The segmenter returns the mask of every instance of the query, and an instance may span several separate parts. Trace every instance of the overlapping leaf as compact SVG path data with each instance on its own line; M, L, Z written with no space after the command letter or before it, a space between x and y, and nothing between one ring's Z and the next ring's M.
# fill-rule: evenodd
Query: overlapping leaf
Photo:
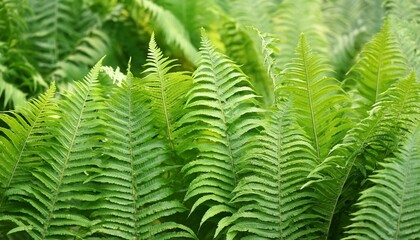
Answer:
M255 131L259 124L257 113L258 111L255 95L246 77L234 63L215 49L211 44L207 36L203 35L202 39L201 56L200 64L194 74L194 79L192 88L188 95L187 112L179 122L180 128L177 132L177 137L185 140L179 147L181 154L188 157L192 160L184 166L183 170L188 177L193 177L184 200L194 200L191 212L199 206L205 205L209 208L202 218L201 223L223 212L232 213L235 208L230 202L233 190L239 180L237 174L237 163L247 145L249 138ZM194 150L199 152L194 154Z
M162 175L172 167L167 165L169 155L166 146L163 141L157 139L157 132L154 126L150 106L147 100L134 82L132 74L129 72L121 87L115 89L107 105L105 120L106 143L102 147L104 154L101 174L93 179L99 184L101 193L99 205L92 215L97 224L93 232L107 235L102 239L107 239L112 236L124 239L172 239L177 237L194 238L192 231L180 224L164 220L170 216L187 210L181 203L173 198L173 191L167 180Z
M265 123L265 129L261 134L255 135L254 148L246 152L241 162L245 165L240 173L243 177L234 191L235 196L232 201L242 207L232 216L219 221L219 230L228 227L227 239L310 239L314 238L316 229L309 227L316 217L308 211L313 200L310 191L300 189L306 181L307 174L314 168L316 161L315 152L303 131L298 125L290 104L280 103L270 115Z

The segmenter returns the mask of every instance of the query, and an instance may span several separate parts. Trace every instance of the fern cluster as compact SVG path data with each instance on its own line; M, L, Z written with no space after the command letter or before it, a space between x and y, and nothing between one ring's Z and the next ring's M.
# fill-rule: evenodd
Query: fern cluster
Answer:
M387 1L383 6L388 17L378 26L373 15L360 23L349 13L349 22L336 22L337 37L323 27L323 21L338 19L331 9L322 9L320 0L304 6L305 13L294 28L292 22L299 9L299 1L264 1L259 10L268 12L266 18L257 19L258 14L246 18L240 17L254 4L213 0L211 4L223 24L215 31L210 23L202 32L199 50L182 39L198 37L186 31L165 31L168 43L178 45L195 67L193 74L165 55L153 33L148 45L148 54L141 74L137 76L128 61L126 74L118 69L103 65L103 59L96 63L83 80L70 85L72 89L60 94L53 82L45 93L21 107L0 115L0 239L275 239L416 239L420 237L420 147L420 105L419 56L414 52L416 36L409 30L418 24L393 1ZM186 8L200 8L201 1L130 1L133 12L148 14L155 24L181 25L197 15L189 15L173 6L178 3ZM48 64L61 61L56 56L68 56L67 46L60 46L46 56L40 52L37 57L45 72L57 77L61 70ZM56 28L49 28L45 36L59 44ZM372 2L351 6L355 8L375 9L377 3ZM326 1L326 7L348 6L351 1L341 0L338 6ZM283 8L277 11L267 11L278 4ZM68 62L77 68L82 61L73 61ZM331 53L327 44L337 43ZM240 43L245 40L248 48L244 50ZM256 28L244 26L255 21ZM94 55L81 54L91 61ZM214 31L221 32L220 39L214 36ZM20 29L7 29L18 34ZM369 35L377 27L379 32ZM318 16L325 12L325 19Z

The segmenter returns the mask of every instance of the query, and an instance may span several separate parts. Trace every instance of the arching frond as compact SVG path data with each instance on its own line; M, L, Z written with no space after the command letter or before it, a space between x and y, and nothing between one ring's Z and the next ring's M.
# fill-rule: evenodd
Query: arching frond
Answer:
M156 138L157 132L153 124L153 116L147 100L134 81L130 71L120 87L114 90L105 110L105 122L106 141L102 148L106 157L103 157L102 172L92 180L97 183L101 192L99 207L91 214L97 224L92 231L108 240L111 236L123 239L153 239L194 238L192 231L180 224L164 219L170 216L187 210L180 202L173 199L173 191L168 182L162 175L172 167L167 165L169 155L165 143Z
M257 32L258 35L261 40L261 52L265 68L266 68L267 74L271 80L273 89L277 89L279 82L279 77L282 69L278 62L279 50L277 46L279 43L279 39L274 36L273 34L265 33L260 32L258 29L254 28L252 29Z
M185 96L189 89L192 83L192 79L186 72L176 71L171 72L172 68L176 67L175 60L168 60L168 58L163 56L154 39L154 35L153 34L149 44L149 52L146 67L148 68L143 72L148 75L143 80L143 85L147 93L152 100L152 108L154 109L155 117L155 126L161 129L164 133L163 135L167 138L173 151L175 150L174 145L174 139L173 135L174 129L173 125L180 117L183 113L183 107L186 101Z
M97 79L100 70L101 62L99 62L88 75L83 82L76 83L75 91L67 94L59 103L61 111L59 115L59 124L51 130L55 137L32 150L37 152L44 162L31 172L34 177L33 182L16 185L6 195L12 203L21 204L22 208L9 209L10 214L3 216L1 220L8 220L16 224L16 228L12 229L9 233L23 231L27 233L34 239L56 239L65 236L75 238L84 238L92 222L83 214L87 207L87 203L97 199L94 186L85 182L91 173L98 170L98 153L96 149L99 143L99 135L97 130L101 123L96 111L103 109Z
M370 41L366 44L360 54L359 58L350 71L347 81L347 84L355 84L357 91L356 96L362 98L359 104L358 109L362 117L366 116L366 112L370 109L373 104L377 102L380 94L386 90L396 81L406 76L407 72L407 67L406 62L402 54L394 35L391 31L390 21L386 21L380 33L379 33Z
M233 190L239 180L237 174L237 163L251 135L258 126L257 114L258 110L254 92L250 87L247 79L238 66L214 48L206 35L202 35L202 42L200 63L193 76L193 85L188 95L187 112L179 121L180 128L177 132L177 137L184 140L179 147L180 153L191 158L191 162L187 163L183 169L187 177L195 177L190 184L184 200L196 199L191 211L193 211L199 206L205 205L210 207L202 218L201 223L223 212L232 213L235 209L230 202ZM196 156L189 151L199 151Z
M378 170L369 180L373 182L373 186L363 192L357 203L358 210L353 215L352 223L347 232L348 236L345 239L414 239L418 237L420 233L420 225L418 221L418 217L420 213L420 205L418 199L420 199L420 147L420 125L418 125L414 132L410 134L397 150L395 157L386 159L381 165L382 169Z
M0 131L5 135L0 135L0 212L5 211L4 205L6 202L6 196L3 195L4 191L16 184L29 182L31 178L29 173L36 163L40 163L40 159L34 156L33 148L40 144L46 139L48 131L48 126L56 115L54 96L55 92L55 86L53 83L49 90L38 98L27 104L27 106L22 107L17 111L10 112L10 114L5 113L0 115L0 121L4 122L8 127L0 127Z
M314 232L316 228L309 227L314 220L314 216L309 211L312 195L305 189L300 189L306 181L306 177L315 166L316 160L315 153L304 133L297 123L290 104L280 103L269 116L265 125L265 129L260 135L255 135L254 148L246 152L241 162L245 165L240 173L243 177L234 191L235 196L232 201L242 207L232 216L219 221L219 230L226 226L231 225L227 234L227 239L310 239L315 237Z
M306 40L306 36L302 34L295 53L295 57L291 63L286 66L281 84L277 90L279 98L291 99L298 115L298 122L304 129L308 135L316 152L317 158L321 160L327 155L331 147L338 143L349 128L351 123L346 115L349 109L349 104L348 97L340 87L337 80L332 77L332 71L330 66L326 64L317 54L313 53Z
M343 202L355 197L344 194L349 185L356 184L357 189L361 187L358 184L362 179L357 182L349 182L352 172L357 169L366 175L366 171L371 172L382 159L390 154L400 143L401 139L418 124L420 115L420 102L418 101L420 94L420 84L416 82L414 72L407 77L407 78L396 83L392 88L380 95L378 102L374 106L368 117L364 119L348 132L344 138L342 144L336 145L326 160L322 163L309 175L310 183L317 195L317 201L314 208L325 221L320 227L325 234L325 238L333 231L332 227L334 214L341 211L343 206Z
M189 38L192 44L195 46L200 43L200 28L205 26L203 24L207 21L206 17L209 17L206 13L207 9L211 3L206 0L197 0L193 1L187 0L162 0L158 1L159 5L168 10L171 11L185 28L188 33Z
M5 109L10 105L17 106L23 106L26 100L26 94L23 92L16 86L7 82L3 79L3 75L0 71L0 97L4 98L2 108ZM0 67L2 67L1 64Z
M186 57L191 63L196 64L197 62L197 51L191 43L189 39L188 33L185 28L179 20L169 11L163 8L152 1L148 0L135 0L136 4L147 11L151 13L155 22L155 27L161 31L165 37L168 45L174 45L174 44L182 50Z
M235 20L231 19L227 19L223 25L222 34L221 36L225 46L227 55L234 61L240 64L245 74L250 77L250 80L255 89L256 93L261 96L260 101L267 106L271 106L274 101L273 83L268 75L264 67L264 60L261 56L260 51L260 40L253 30L252 31Z

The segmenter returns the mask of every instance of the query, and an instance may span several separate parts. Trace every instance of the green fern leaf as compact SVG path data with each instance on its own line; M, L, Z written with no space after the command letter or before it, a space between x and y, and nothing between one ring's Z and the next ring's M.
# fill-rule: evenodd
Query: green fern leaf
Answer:
M84 182L92 172L97 171L98 159L98 153L96 149L99 143L99 136L97 130L101 123L96 111L103 109L97 78L100 70L101 62L99 62L86 77L85 81L76 84L75 91L67 94L59 103L61 111L59 115L59 124L52 129L54 139L50 140L33 150L39 153L44 163L32 171L34 178L32 182L14 186L8 194L10 201L22 204L22 208L10 209L10 214L5 216L4 219L14 222L17 228L10 230L13 232L18 230L27 232L34 239L56 239L65 236L69 238L84 238L92 222L83 214L88 202L97 200L95 186Z
M221 220L218 225L218 231L231 224L228 230L227 239L263 239L312 239L317 228L307 228L315 218L308 210L312 199L311 193L300 189L306 181L306 177L316 164L316 156L313 148L296 121L296 117L291 111L291 104L281 103L270 115L265 125L265 131L255 137L254 148L246 152L244 158L240 160L244 166L240 173L243 177L234 191L235 196L232 201L242 207L230 217Z
M173 191L170 187L167 180L161 176L173 167L165 165L168 160L168 150L163 142L156 139L157 133L153 125L153 117L149 108L149 103L133 81L133 75L129 72L122 85L113 92L106 111L106 123L105 128L107 141L103 147L105 156L102 170L99 176L94 177L93 181L99 183L101 191L101 199L100 206L92 215L97 221L97 225L93 231L99 233L124 239L168 239L169 235L181 237L196 238L191 230L184 226L174 222L164 221L164 218L187 210L179 201L172 199Z
M332 78L332 71L330 66L324 63L323 59L313 53L308 44L304 35L302 34L296 50L295 57L284 71L283 79L277 91L280 98L291 98L298 114L298 122L304 129L310 138L315 149L318 159L323 159L328 153L331 147L338 143L341 139L343 135L350 128L351 123L346 115L348 111L349 100L347 96L340 87L336 79Z
M173 64L174 60L170 60L166 57L164 57L160 49L158 48L153 34L149 44L148 64L144 65L148 68L143 72L148 75L142 80L144 81L142 85L145 88L146 92L152 100L152 105L155 115L155 126L161 128L165 133L164 135L169 141L172 151L175 151L173 134L174 130L173 125L183 113L183 107L185 103L184 97L190 88L192 81L191 77L185 72L169 72L178 65Z
M257 115L259 111L253 90L249 87L249 82L238 66L215 49L206 35L202 35L202 42L200 63L193 76L193 86L188 95L187 112L178 123L181 127L177 131L177 137L185 141L178 146L180 153L188 156L193 160L184 166L183 171L188 177L196 176L190 184L185 197L185 201L196 198L191 210L192 213L197 207L205 204L210 207L202 218L201 225L207 219L215 216L219 213L225 212L232 213L235 209L230 203L232 192L239 180L237 174L237 161L242 154L241 150L245 148L249 137L258 126L259 121ZM198 150L197 156L191 156L190 152Z
M378 102L374 107L369 116L352 128L344 138L343 143L334 147L326 160L316 167L308 177L312 180L306 185L312 185L318 196L314 209L325 221L320 227L325 234L325 239L332 230L333 218L335 213L340 211L342 207L342 203L355 196L344 195L350 184L358 184L349 180L353 172L358 169L366 176L366 170L370 172L376 168L377 163L390 154L396 148L407 133L411 132L413 128L417 125L420 119L420 102L418 101L420 94L420 84L416 82L414 72L406 78L398 82L387 91L380 95ZM360 188L359 184L356 188Z
M257 32L258 35L261 40L261 51L263 58L264 65L267 70L267 74L269 77L271 81L272 85L274 89L277 89L278 85L278 79L280 75L281 69L279 65L278 60L279 50L276 45L279 43L279 39L274 36L273 34L263 33L258 30L259 29L253 28L253 30Z
M55 85L53 84L47 92L18 110L7 114L5 113L0 115L0 120L8 126L7 128L0 127L0 131L5 135L0 137L0 212L4 210L4 204L6 200L3 194L6 189L16 184L30 182L27 171L32 169L36 163L41 162L34 155L31 149L34 148L45 140L48 127L47 125L52 124L51 120L53 120L56 113L54 97L55 91Z
M420 233L420 226L418 221L418 217L420 213L420 205L418 201L420 198L420 183L419 179L420 171L420 125L418 125L415 131L409 135L395 154L395 157L386 159L381 165L383 169L377 171L369 180L373 182L373 186L363 192L357 204L358 210L353 215L353 223L349 226L348 235L345 239L414 239L418 237Z
M261 96L261 102L267 106L271 106L274 101L273 82L267 74L264 65L264 60L261 56L260 51L260 39L256 36L255 32L245 27L235 20L228 18L223 25L222 34L222 39L226 49L226 54L234 61L241 65L241 69L249 76L252 84L255 88L256 93Z
M62 80L66 80L77 79L85 74L88 70L88 66L92 66L95 62L97 60L104 56L107 53L110 42L107 35L103 32L97 28L93 28L84 33L79 39L75 40L75 44L73 50L64 57L57 62L56 62L54 70L49 74L49 78L57 81Z
M322 21L321 1L317 0L308 2L304 0L286 0L281 2L276 13L274 20L275 23L274 34L279 37L279 43L278 47L281 54L278 59L280 67L283 66L291 61L294 57L294 49L299 40L301 33L304 33L308 39L315 52L320 53L327 57L328 49L328 44L326 34L327 30Z
M99 20L95 14L86 7L82 0L40 0L31 2L30 6L32 11L27 18L28 25L30 30L28 35L31 45L31 50L30 55L33 64L37 66L42 75L46 76L50 79L56 81L59 87L62 80L78 79L86 74L89 70L87 66L92 66L106 53L109 43L108 36L98 29L100 28Z
M0 97L4 97L3 108L5 108L9 105L20 106L24 105L24 104L26 100L26 94L23 92L16 86L7 82L3 79L3 75L0 71Z
M395 17L392 17L391 20L393 29L396 34L397 40L400 46L405 57L408 61L409 65L416 71L416 75L420 77L420 37L417 33L416 29L420 29L420 24L413 21L407 21L403 19Z
M179 20L169 11L163 8L157 4L152 1L148 0L136 0L135 3L143 9L144 9L151 13L153 17L155 23L155 27L163 32L165 36L166 41L168 45L174 45L174 44L182 50L186 57L191 63L196 64L197 62L197 51L195 47L190 42L188 33L185 28ZM135 16L137 14L132 14Z
M391 31L390 21L386 21L382 29L372 40L367 43L361 52L359 58L350 71L347 80L346 78L347 84L355 84L357 91L355 99L361 98L363 99L356 102L361 106L356 106L358 109L362 117L366 117L366 112L371 109L371 106L378 101L379 95L390 87L396 80L401 79L408 73L407 69L406 61L403 56L396 40L395 36Z
M399 19L404 20L408 22L415 22L420 23L420 15L419 2L416 0L399 1L393 0L385 0L384 3L384 7L387 12L387 16L391 16L391 15Z

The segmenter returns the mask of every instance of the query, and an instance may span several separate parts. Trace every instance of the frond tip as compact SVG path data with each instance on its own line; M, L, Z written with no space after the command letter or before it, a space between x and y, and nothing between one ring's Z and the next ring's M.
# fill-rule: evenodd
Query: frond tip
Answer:
M142 73L147 74L143 80L142 86L152 101L152 108L155 115L155 126L165 133L163 134L168 139L173 151L174 149L174 140L173 133L174 129L173 124L179 119L183 112L183 107L186 100L184 96L188 91L192 83L192 78L188 75L186 71L172 71L174 67L178 67L178 65L174 64L175 60L168 60L168 57L164 57L161 50L158 47L154 38L154 34L153 33L149 45L149 50L147 62L145 66L147 69Z

